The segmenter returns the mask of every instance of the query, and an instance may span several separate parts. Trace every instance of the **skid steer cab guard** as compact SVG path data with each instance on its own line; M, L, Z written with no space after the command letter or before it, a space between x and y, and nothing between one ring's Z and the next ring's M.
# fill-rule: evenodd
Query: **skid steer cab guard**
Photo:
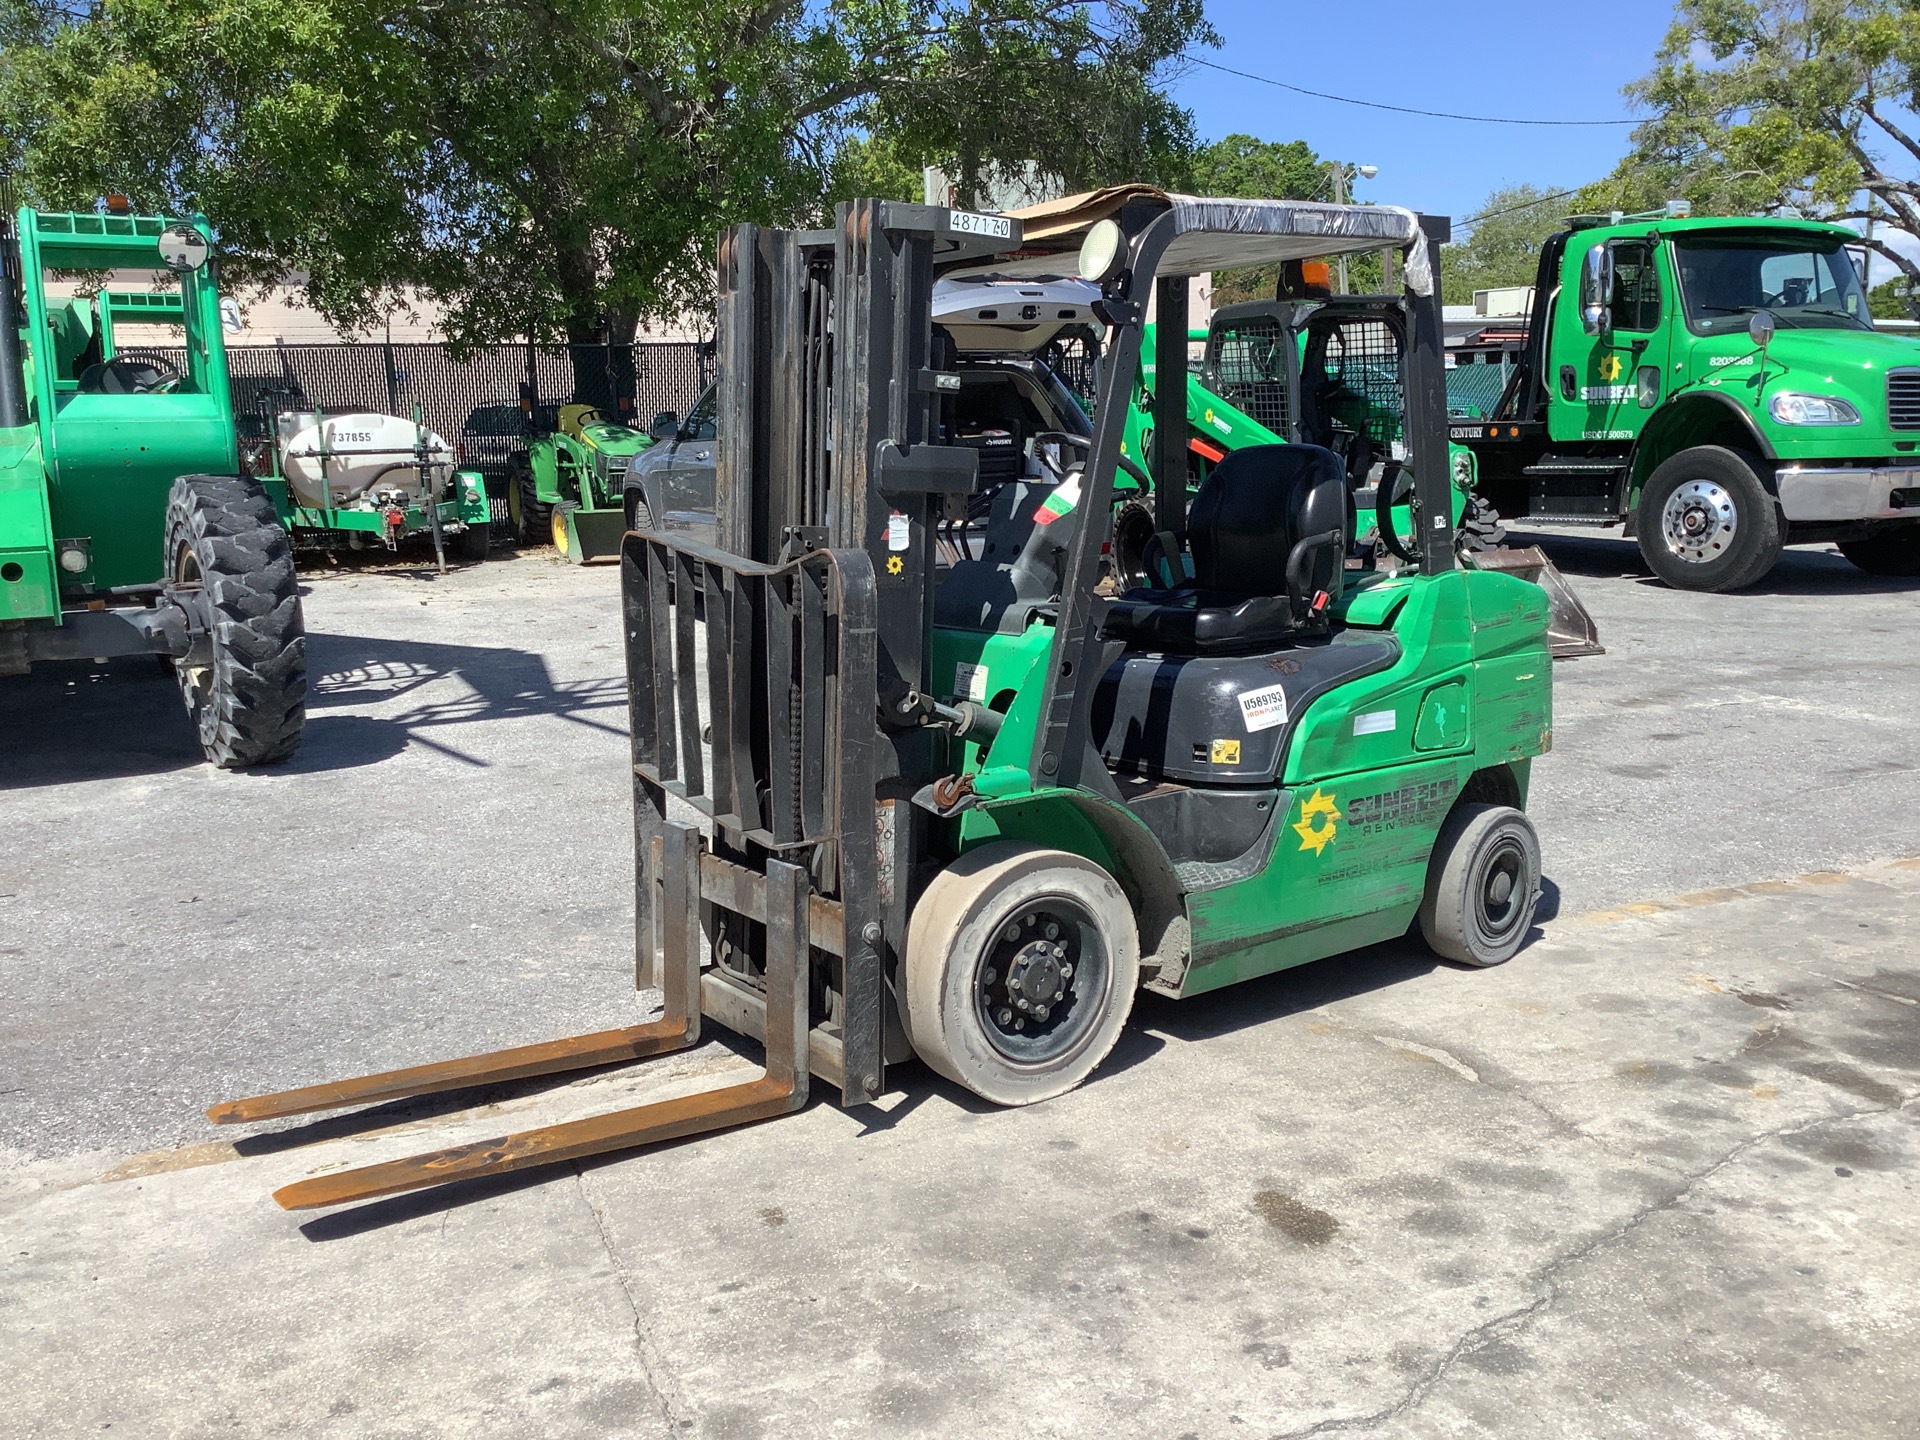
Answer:
M1550 744L1547 600L1533 583L1456 565L1434 246L1447 227L1400 209L1190 198L1130 185L1002 216L862 199L839 206L833 228L812 233L736 226L719 245L718 545L640 530L621 549L636 837L637 984L663 990L666 1016L644 1025L215 1107L214 1120L249 1120L640 1057L694 1042L704 1018L765 1044L766 1074L745 1085L293 1185L276 1197L286 1206L326 1205L680 1136L797 1109L817 1079L850 1105L873 1101L910 1056L997 1104L1043 1101L1086 1080L1115 1043L1138 987L1182 997L1402 935L1416 918L1436 952L1471 966L1502 963L1526 941L1541 880L1538 843L1523 811L1531 760ZM1339 457L1321 446L1275 443L1227 455L1189 499L1186 426L1160 426L1145 462L1164 565L1159 582L1121 591L1102 572L1122 454L1132 386L1107 386L1089 436L1035 436L1020 473L980 496L979 456L947 424L958 381L931 303L941 276L1079 276L1099 285L1105 375L1137 375L1152 297L1160 376L1187 374L1187 277L1204 271L1389 248L1408 280L1404 423L1418 562L1389 575L1354 557L1352 498ZM988 512L982 544L943 556L936 537L969 503Z

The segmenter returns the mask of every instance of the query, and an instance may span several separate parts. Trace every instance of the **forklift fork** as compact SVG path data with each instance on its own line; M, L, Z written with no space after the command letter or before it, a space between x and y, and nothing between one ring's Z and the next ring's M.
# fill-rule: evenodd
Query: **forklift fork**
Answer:
M647 1145L778 1116L802 1108L809 1092L809 884L803 867L772 859L765 866L766 1005L764 1074L749 1082L296 1182L273 1192L276 1203L289 1210L331 1206ZM215 1105L207 1113L214 1123L256 1121L633 1061L684 1049L698 1042L701 1020L700 831L669 819L649 847L655 898L652 942L666 1007L659 1021Z

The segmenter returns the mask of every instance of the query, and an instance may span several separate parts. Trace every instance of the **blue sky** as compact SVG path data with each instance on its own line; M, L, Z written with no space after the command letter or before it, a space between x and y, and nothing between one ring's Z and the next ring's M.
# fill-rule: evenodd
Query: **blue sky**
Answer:
M1317 90L1433 110L1529 118L1632 118L1619 89L1651 69L1653 53L1673 18L1671 0L1611 0L1604 5L1477 0L1445 6L1399 0L1354 0L1309 6L1258 0L1208 0L1206 11L1225 42L1218 50L1195 53L1224 65ZM1462 218L1474 213L1489 190L1514 182L1566 189L1603 175L1626 153L1628 127L1562 128L1484 125L1400 115L1301 96L1194 66L1171 87L1206 141L1242 131L1270 141L1304 140L1324 157L1379 166L1377 179L1359 182L1356 197Z

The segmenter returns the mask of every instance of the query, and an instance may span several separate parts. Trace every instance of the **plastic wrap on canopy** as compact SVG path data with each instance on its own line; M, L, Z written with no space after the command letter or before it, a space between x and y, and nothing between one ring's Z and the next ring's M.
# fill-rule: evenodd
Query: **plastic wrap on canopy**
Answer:
M1159 264L1163 273L1190 273L1391 248L1406 250L1406 285L1418 295L1432 293L1432 267L1425 236L1414 212L1400 207L1335 205L1281 200L1252 200L1171 195L1177 233Z

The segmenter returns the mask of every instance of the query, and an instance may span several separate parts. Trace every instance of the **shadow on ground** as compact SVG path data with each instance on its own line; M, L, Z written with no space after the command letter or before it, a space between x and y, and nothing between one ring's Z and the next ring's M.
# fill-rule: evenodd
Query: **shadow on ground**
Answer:
M347 769L378 763L417 743L479 768L489 764L435 734L449 727L531 717L550 717L624 736L625 680L620 676L556 682L540 655L510 647L454 645L350 635L309 635L308 717L300 748L288 763L250 774L271 775ZM0 790L175 772L204 763L170 668L147 656L98 663L47 664L24 676L0 681L0 732L9 738L0 755Z
M1789 547L1771 572L1759 582L1738 593L1750 595L1862 595L1920 593L1920 579L1869 575L1831 549L1823 546ZM1538 545L1562 572L1570 576L1637 577L1642 584L1664 588L1664 582L1654 577L1640 554L1636 541L1613 534L1571 535L1565 533L1528 531L1518 525L1509 527L1508 544L1515 547Z

